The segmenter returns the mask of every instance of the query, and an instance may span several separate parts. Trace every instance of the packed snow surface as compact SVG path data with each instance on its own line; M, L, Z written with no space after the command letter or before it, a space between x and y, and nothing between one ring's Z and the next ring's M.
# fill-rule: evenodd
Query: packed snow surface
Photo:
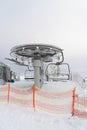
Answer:
M37 110L34 111L34 109L22 107L10 104L4 103L0 103L0 130L59 130L57 129L64 130L87 130L87 119L84 119L76 117L69 115L59 115L49 114L49 113Z

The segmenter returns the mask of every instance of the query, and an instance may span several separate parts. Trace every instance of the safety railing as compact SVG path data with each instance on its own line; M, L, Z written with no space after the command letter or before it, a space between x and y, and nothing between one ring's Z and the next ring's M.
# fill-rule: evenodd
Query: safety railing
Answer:
M0 87L0 101L2 102L6 102L16 104L23 106L30 107L34 108L34 110L36 109L40 109L45 111L57 114L69 114L76 115L76 103L77 101L75 93L75 88L71 89L67 91L59 92L48 92L45 90L38 88L34 85L32 87L26 88L18 88L9 83L8 84Z
M86 97L82 95L76 95L75 100L74 114L75 115L79 117L87 118L87 97Z

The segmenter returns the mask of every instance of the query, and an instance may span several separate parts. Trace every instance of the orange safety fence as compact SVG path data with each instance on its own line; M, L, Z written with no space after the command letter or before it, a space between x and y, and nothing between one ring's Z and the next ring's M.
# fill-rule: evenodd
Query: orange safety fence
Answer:
M7 99L9 103L10 93L10 83L8 83L8 99Z
M72 90L71 90L64 92L58 93L60 92L54 93L50 92L46 92L46 90L45 90L39 89L41 90L36 90L35 95L35 107L49 112L53 113L57 114L55 113L60 114L58 113L65 114L72 113L72 92L73 94Z
M75 109L74 107L75 111L74 115L78 116L79 117L87 118L87 97L79 96L81 95L76 95L75 100Z
M10 97L9 102L16 104L22 105L23 106L32 107L32 89L30 88L19 88L12 86L10 88Z
M35 109L39 109L44 110L48 112L60 114L70 114L74 115L75 111L76 113L75 104L75 90L74 88L67 91L59 92L48 92L45 90L37 88L34 84L32 87L26 88L20 88L13 86L13 84L8 83L8 84L1 87L0 88L0 101L6 101L10 103L16 104L29 107L33 107Z
M72 98L72 115L74 115L75 111L75 101L76 91L76 87L75 89L74 87L73 91L72 95L73 93Z
M8 98L8 85L2 85L4 86L0 86L0 102L7 102Z

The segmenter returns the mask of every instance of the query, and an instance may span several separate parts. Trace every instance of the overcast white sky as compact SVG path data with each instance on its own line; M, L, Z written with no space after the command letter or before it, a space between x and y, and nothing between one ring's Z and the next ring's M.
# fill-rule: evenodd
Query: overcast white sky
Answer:
M72 67L76 69L79 68L83 69L82 68L86 69L87 63L87 12L87 0L0 0L0 56L1 62L5 57L9 57L10 49L16 45L26 44L38 42L39 43L44 43L56 45L59 47L64 49L65 61L68 61Z

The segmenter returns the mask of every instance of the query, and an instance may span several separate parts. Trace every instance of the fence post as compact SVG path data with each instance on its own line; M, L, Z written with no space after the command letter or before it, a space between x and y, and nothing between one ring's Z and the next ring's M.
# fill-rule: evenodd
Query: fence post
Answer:
M73 92L72 95L72 117L74 114L75 102L75 94L76 88L74 88L72 92Z
M32 90L32 102L34 110L35 112L35 85L33 85Z
M10 94L10 83L8 83L8 100L7 98L8 102L9 104Z

